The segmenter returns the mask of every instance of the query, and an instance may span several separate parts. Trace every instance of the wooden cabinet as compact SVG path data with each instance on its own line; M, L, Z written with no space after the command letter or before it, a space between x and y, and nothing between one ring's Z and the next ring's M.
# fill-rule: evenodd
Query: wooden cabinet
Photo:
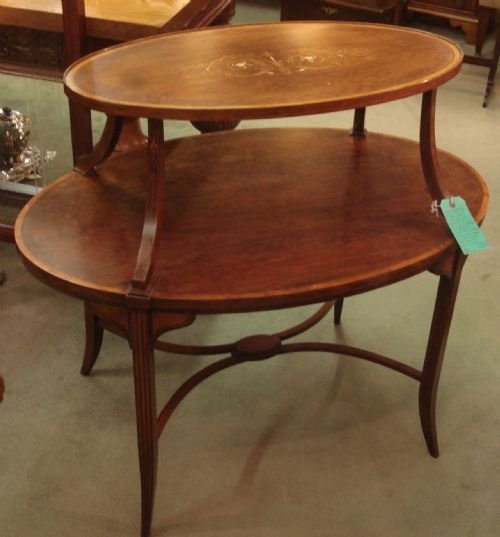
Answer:
M467 43L476 45L476 51L480 51L484 42L490 21L494 10L480 7L478 0L408 0L406 7L407 12L421 13L449 20L452 26L459 26L463 29Z
M117 43L164 33L228 22L234 14L235 5L234 0L109 0L103 2L97 0L80 0L76 2L68 2L69 7L83 3L85 20L80 24L84 31L84 52L91 52ZM64 51L63 26L63 6L60 0L0 0L0 71L29 74L59 80L67 62Z
M281 20L347 20L383 22L401 24L404 12L411 13L420 13L449 20L452 26L460 26L464 32L466 42L476 45L476 52L480 52L491 20L494 13L493 9L479 6L479 0L407 0L406 6L404 0L281 0Z
M461 15L467 13L473 15L477 12L478 4L478 0L425 0L421 1L417 0L409 0L407 5L420 5L427 8L435 7L440 12L449 12L450 14Z
M399 23L401 15L401 8L402 4L401 0L287 0L281 0L281 21L294 20L351 20Z

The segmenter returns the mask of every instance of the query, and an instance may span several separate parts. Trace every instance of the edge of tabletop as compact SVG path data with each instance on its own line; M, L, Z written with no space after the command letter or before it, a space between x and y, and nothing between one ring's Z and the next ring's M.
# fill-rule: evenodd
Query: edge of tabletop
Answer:
M65 273L41 261L31 252L24 239L23 228L26 215L38 200L67 179L79 172L73 171L62 176L44 188L27 202L21 210L16 220L14 230L14 239L17 250L26 268L36 277L51 287L78 298L94 298L103 302L116 304L122 302L129 286L101 286L76 277L72 277Z
M167 309L173 312L199 311L238 312L277 309L287 306L285 304L292 296L296 305L305 305L340 296L345 291L349 296L394 283L428 269L453 249L458 247L451 234L444 242L408 259L403 263L393 264L382 272L378 269L366 272L354 281L325 281L320 289L295 287L284 293L243 293L236 297L230 298L220 295L207 295L192 299L180 297L167 297L155 296L154 289L151 295L153 308ZM19 253L25 265L31 273L50 286L78 298L94 299L99 302L113 304L123 304L129 288L127 284L120 286L103 286L66 274L36 258L24 241L23 230L26 215L39 198L45 195L62 182L79 173L74 171L63 176L46 187L23 207L16 221L15 230L15 242ZM439 154L447 154L464 165L476 179L482 192L481 203L472 216L479 225L483 223L489 203L490 195L488 185L476 169L466 161L446 150L439 149ZM205 136L220 136L219 132ZM374 281L382 284L373 287ZM233 131L229 131L228 135L232 135ZM401 138L388 135L392 138ZM407 138L401 139L412 141Z
M464 54L460 47L452 40L424 30L386 24L344 21L286 21L280 22L262 23L216 27L195 28L151 36L115 45L86 55L69 66L65 71L63 76L64 90L69 99L76 103L97 111L124 117L145 117L153 119L171 119L197 121L203 120L250 119L262 119L305 115L341 111L379 104L423 93L443 85L457 75L461 68ZM397 84L386 89L363 93L354 93L344 98L313 100L304 103L284 104L269 103L260 105L207 107L199 106L184 107L130 102L117 100L105 100L83 91L79 91L73 87L70 79L76 70L96 57L112 53L116 50L135 46L144 42L197 32L231 32L243 28L290 25L326 25L359 26L389 29L389 31L422 34L438 41L448 43L455 54L447 66L438 71L431 77L425 78L412 84Z

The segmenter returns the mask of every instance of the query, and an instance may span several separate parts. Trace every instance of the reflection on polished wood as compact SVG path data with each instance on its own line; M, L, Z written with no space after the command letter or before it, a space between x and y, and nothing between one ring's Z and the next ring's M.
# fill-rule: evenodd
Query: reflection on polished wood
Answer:
M432 199L425 187L418 143L374 134L361 139L350 137L347 131L304 129L245 130L180 139L166 143L165 220L160 232L160 242L149 292L153 307L175 312L233 312L304 304L372 289L409 276L432 266L456 247L443 220L430 213ZM141 237L148 180L147 152L138 151L106 161L92 180L73 172L44 190L22 214L17 225L17 245L35 270L46 282L81 298L94 297L110 304L124 304L134 272ZM465 198L477 219L482 220L485 210L484 185L476 173L462 161L440 151L443 185L450 191Z
M266 26L238 26L161 36L152 40L122 44L96 56L90 55L78 62L65 76L66 92L71 99L91 108L116 115L197 120L217 120L283 117L348 109L376 104L420 93L443 84L458 73L463 53L452 43L433 35L392 26L310 22L305 27L300 23L281 23L273 26L272 34ZM133 53L135 61L132 65L127 59ZM134 83L123 85L125 79ZM140 73L135 67L141 64Z
M25 207L16 224L16 243L27 268L43 282L84 301L87 334L82 373L88 375L96 362L105 329L127 338L132 347L142 506L141 536L150 537L158 458L158 438L179 402L204 379L238 364L296 352L344 354L387 367L418 381L421 427L430 455L438 456L436 405L438 382L464 259L441 216L431 213L431 201L448 193L464 197L477 223L486 216L488 189L475 170L458 158L437 148L434 136L436 89L459 71L463 53L450 42L433 35L392 26L322 23L284 23L179 33L122 45L79 60L65 75L66 92L75 104L105 112L111 117L148 117L149 147L106 160L116 138L113 124L81 174L74 170L50 186ZM404 280L426 270L440 277L423 368L350 345L320 342L285 342L323 318L335 304L334 323L339 324L344 298ZM315 314L301 323L284 331L250 335L232 343L210 346L173 344L159 336L190 324L201 314L241 313L325 302ZM272 118L349 109L355 109L353 131L322 128L273 128L245 129L163 141L163 118L232 122L248 118ZM423 93L419 142L364 131L368 106ZM183 354L225 354L222 359L197 372L176 391L158 413L155 391L154 347Z

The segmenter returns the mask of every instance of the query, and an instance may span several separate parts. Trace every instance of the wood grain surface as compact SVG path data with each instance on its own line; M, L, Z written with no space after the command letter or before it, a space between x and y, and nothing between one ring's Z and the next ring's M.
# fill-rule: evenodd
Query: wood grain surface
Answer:
M354 138L340 130L299 128L243 130L173 140L166 144L165 212L152 288L148 290L155 308L173 311L206 312L246 311L311 303L365 291L405 278L431 267L457 247L442 218L430 213L431 200L421 170L419 146L416 142L372 134L364 138ZM23 210L16 225L16 243L28 267L48 284L77 296L109 303L124 303L135 266L144 216L147 174L146 151L137 151L105 162L96 177L85 177L73 172L46 189ZM439 151L443 183L450 193L464 197L478 222L484 217L488 196L486 187L473 168L450 154Z
M217 120L258 118L299 115L362 107L420 93L440 85L456 75L461 66L462 52L454 43L434 35L394 26L333 22L291 23L227 27L176 33L119 45L95 56L90 55L75 64L65 75L66 92L72 99L91 108L115 115L196 120Z

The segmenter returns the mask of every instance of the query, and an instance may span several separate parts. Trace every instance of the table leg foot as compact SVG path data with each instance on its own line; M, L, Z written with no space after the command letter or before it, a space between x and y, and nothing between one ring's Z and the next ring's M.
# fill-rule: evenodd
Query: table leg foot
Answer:
M156 484L157 468L158 436L157 432L156 415L155 375L154 366L154 344L151 327L151 315L149 311L138 311L129 311L129 334L133 355L137 430L141 488L141 537L149 537L151 529Z
M81 368L81 374L85 376L90 374L99 354L101 348L103 337L103 329L100 324L98 318L93 311L89 303L85 302L85 326L86 338L83 362Z
M436 421L436 402L439 379L447 340L452 318L461 273L466 257L461 254L457 254L447 274L441 274L436 298L434 311L420 383L419 396L419 409L422 429L429 453L434 457L439 457Z

